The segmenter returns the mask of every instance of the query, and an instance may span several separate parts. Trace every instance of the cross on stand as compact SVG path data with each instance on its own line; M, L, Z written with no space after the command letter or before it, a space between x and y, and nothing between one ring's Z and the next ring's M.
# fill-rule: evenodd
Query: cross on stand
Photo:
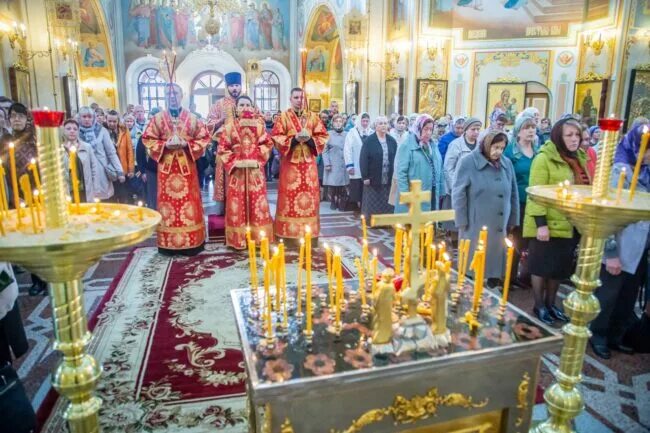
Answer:
M438 222L454 220L455 214L454 210L430 211L422 212L421 203L430 203L431 199L431 191L422 191L420 180L414 180L410 182L410 191L406 192L400 193L400 204L406 204L410 207L408 213L373 215L371 219L371 227L390 226L397 224L402 224L410 228L409 232L412 238L412 246L409 250L409 257L404 259L409 260L411 270L408 283L410 287L418 287L419 273L417 271L419 262L420 240L420 235L424 230L427 224Z

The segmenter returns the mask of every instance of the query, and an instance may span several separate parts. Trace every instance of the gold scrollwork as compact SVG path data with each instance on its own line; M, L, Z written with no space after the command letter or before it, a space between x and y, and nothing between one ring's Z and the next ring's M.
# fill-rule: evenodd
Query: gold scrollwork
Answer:
M521 426L526 416L527 411L529 406L528 397L529 391L530 377L528 372L524 372L522 379L518 387L517 394L517 400L518 402L517 407L519 410L519 415L515 422L515 426L517 427Z
M294 430L290 421L288 418L285 418L285 420L281 425L280 433L294 433Z
M635 69L647 71L650 70L650 63L645 63L647 64L640 64L635 66Z
M523 83L524 81L519 78L512 75L505 75L507 76L497 78L494 82L501 83Z
M432 388L424 395L415 396L410 399L400 395L396 396L392 405L384 408L370 410L361 415L358 419L354 420L347 429L339 431L332 429L330 433L358 433L365 427L381 421L388 416L392 416L395 424L408 424L429 418L437 416L439 406L458 407L469 409L485 407L490 402L488 398L478 403L474 403L472 397L457 393L452 393L445 395L440 395L437 387Z
M608 78L608 76L606 75L595 73L592 71L589 72L580 76L576 79L576 81L581 82L598 81L603 80Z
M427 78L431 80L444 80L444 77L436 72L434 71L432 72L431 72Z

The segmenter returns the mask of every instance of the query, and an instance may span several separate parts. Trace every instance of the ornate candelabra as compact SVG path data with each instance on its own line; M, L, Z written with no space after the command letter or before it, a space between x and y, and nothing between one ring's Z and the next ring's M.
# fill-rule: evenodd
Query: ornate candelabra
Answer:
M107 252L135 244L149 237L160 221L160 214L154 211L133 206L114 204L81 204L74 212L70 212L65 198L67 189L65 185L62 158L62 149L59 142L59 127L63 120L64 112L34 110L33 114L38 133L39 166L42 183L43 209L36 207L36 211L45 215L45 229L30 231L27 223L20 224L16 209L9 211L5 220L6 234L0 237L0 260L18 264L49 282L49 294L51 299L55 341L53 347L63 353L63 360L53 374L52 383L56 390L70 401L63 415L72 433L99 432L98 412L101 406L101 400L93 394L101 371L95 359L84 350L92 337L87 328L83 299L83 287L81 279L86 270Z
M600 311L599 302L592 292L601 284L598 279L602 261L604 244L607 237L619 231L628 225L637 221L650 219L650 194L638 193L631 199L617 203L610 189L610 176L618 134L622 121L610 118L599 121L604 134L603 146L600 153L593 186L572 186L559 193L556 186L531 186L527 191L532 200L562 212L581 234L577 268L572 280L577 288L564 300L564 308L571 320L562 330L564 335L564 344L561 354L559 367L555 373L557 382L547 389L544 395L549 414L547 420L531 429L531 433L572 433L571 421L584 409L583 397L577 386L581 381L581 373L584 360L586 345L591 334L587 325Z

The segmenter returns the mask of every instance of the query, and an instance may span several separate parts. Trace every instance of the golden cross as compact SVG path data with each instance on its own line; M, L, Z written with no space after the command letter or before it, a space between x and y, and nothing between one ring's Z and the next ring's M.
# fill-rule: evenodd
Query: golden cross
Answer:
M454 220L455 214L454 210L431 211L423 212L421 208L421 203L430 203L431 199L431 191L422 191L420 180L414 180L410 182L410 192L400 193L400 204L406 204L410 207L408 213L376 215L372 215L371 222L372 227L402 224L410 227L412 242L409 260L411 270L409 283L410 287L418 287L418 274L420 234L424 231L426 225L437 222Z

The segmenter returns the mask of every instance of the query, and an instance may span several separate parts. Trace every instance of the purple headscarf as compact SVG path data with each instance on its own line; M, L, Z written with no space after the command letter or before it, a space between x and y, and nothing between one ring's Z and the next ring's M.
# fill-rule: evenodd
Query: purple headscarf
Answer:
M640 125L628 131L628 132L619 144L615 152L614 163L624 163L631 167L635 166L638 158L644 155L639 155L641 139L643 132L644 125ZM639 176L638 182L643 185L646 189L650 189L650 168L647 164L642 164Z
M430 115L426 114L420 114L413 123L410 128L410 132L412 132L416 138L418 143L420 142L421 133L424 127L428 123L434 123L434 119Z

